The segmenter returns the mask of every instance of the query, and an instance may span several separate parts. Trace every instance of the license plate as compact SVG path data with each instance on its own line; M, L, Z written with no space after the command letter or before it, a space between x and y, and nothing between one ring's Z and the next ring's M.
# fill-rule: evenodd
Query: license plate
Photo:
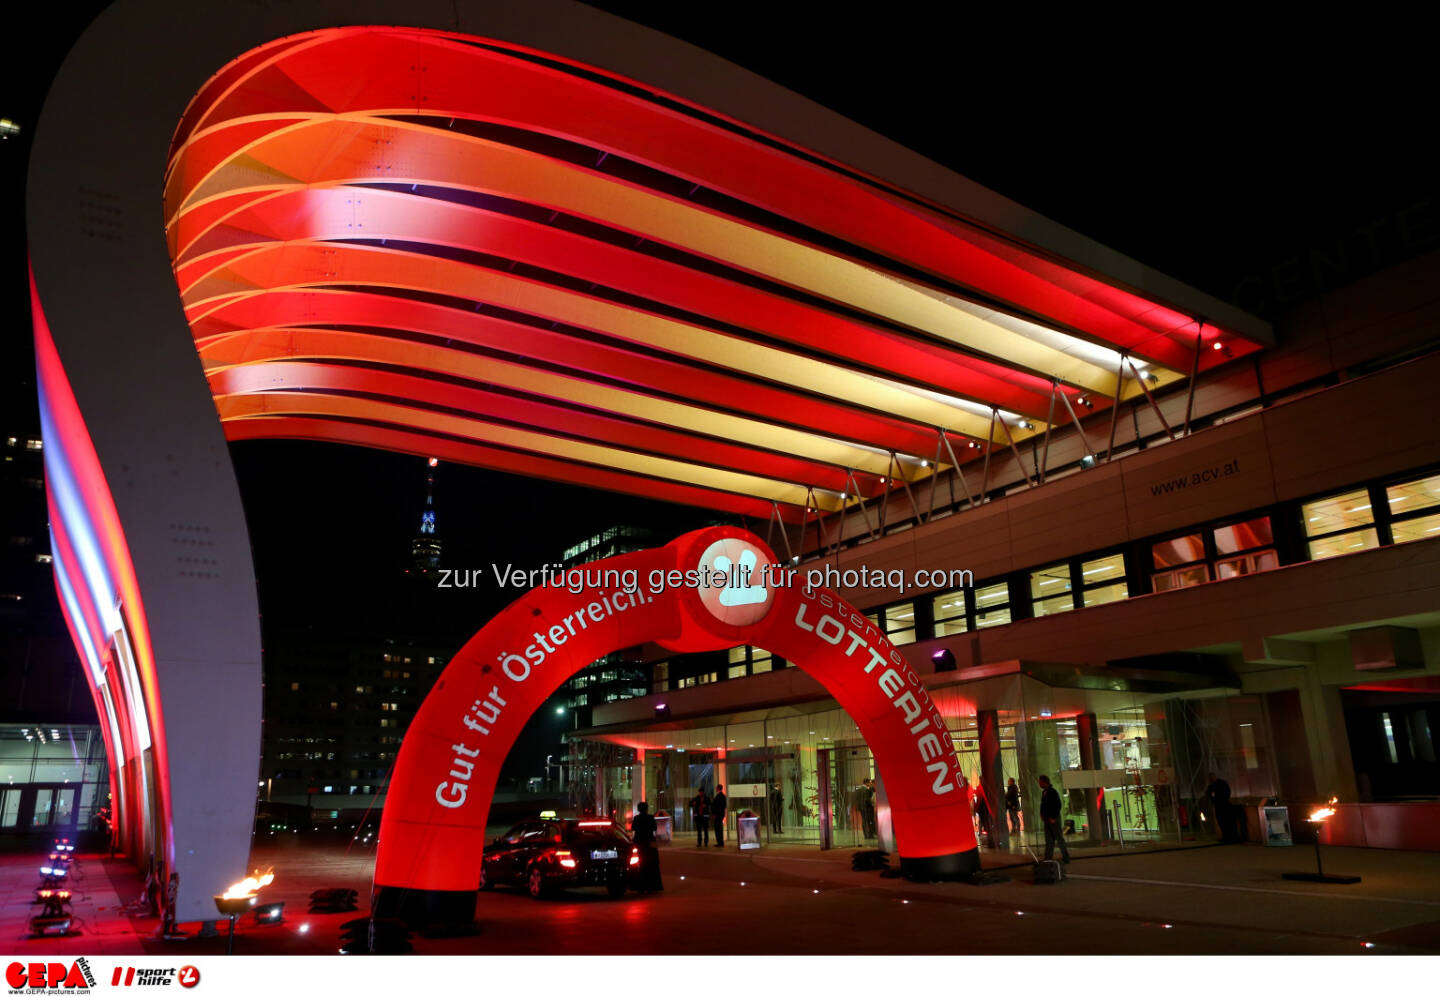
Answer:
M614 859L618 857L618 852L614 849L606 850L595 850L591 852L591 858L599 860L604 859Z

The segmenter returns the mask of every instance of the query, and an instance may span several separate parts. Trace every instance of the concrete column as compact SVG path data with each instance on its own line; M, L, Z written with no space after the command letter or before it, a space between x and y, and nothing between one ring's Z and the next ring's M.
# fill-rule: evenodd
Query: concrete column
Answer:
M980 771L980 785L991 812L991 839L994 847L1004 849L1009 847L1008 821L1004 804L1004 778L999 729L998 712L993 710L982 710L977 713L979 737Z
M1358 801L1358 793L1339 687L1323 685L1312 670L1307 669L1300 689L1302 710L1316 786L1316 799L1324 799L1333 794L1342 802Z
M1094 713L1082 713L1076 718L1082 770L1097 771L1103 767L1099 744L1097 719ZM1089 841L1104 841L1104 831L1101 817L1098 791L1094 788L1086 788L1085 797Z

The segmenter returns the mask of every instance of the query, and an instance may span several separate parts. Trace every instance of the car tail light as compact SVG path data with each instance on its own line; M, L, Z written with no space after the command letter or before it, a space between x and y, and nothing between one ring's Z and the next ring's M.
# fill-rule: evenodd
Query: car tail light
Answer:
M559 850L554 853L556 858L561 866L568 869L573 869L577 867L577 862L572 853L567 850Z
M638 847L634 847L632 850L629 861L629 866L638 866L640 863L640 855Z

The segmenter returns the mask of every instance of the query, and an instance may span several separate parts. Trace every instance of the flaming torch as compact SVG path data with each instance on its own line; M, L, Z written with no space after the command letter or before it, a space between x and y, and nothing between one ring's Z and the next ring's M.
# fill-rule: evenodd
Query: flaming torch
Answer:
M227 944L227 954L233 954L233 942L237 917L254 906L258 898L258 891L271 883L274 878L273 870L260 874L257 869L255 874L231 885L224 893L213 896L218 912L229 917L229 932Z
M1360 876L1324 874L1320 848L1320 834L1326 821L1336 814L1337 797L1332 796L1325 804L1312 810L1305 820L1313 827L1317 869L1315 873L1283 873L1282 878L1291 880L1345 884L1353 884L1362 881Z

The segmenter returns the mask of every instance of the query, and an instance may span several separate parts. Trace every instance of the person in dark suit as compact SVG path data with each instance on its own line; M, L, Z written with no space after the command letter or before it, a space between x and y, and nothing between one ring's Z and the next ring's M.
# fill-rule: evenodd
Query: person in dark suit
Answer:
M1211 802L1215 821L1220 832L1222 843L1232 843L1238 840L1235 830L1235 819L1230 801L1231 789L1227 781L1218 777L1212 771L1208 776L1208 782L1204 796Z
M660 859L656 843L656 819L648 813L648 803L643 801L637 805L637 812L632 822L632 836L640 855L640 861L636 879L636 888L638 892L647 893L663 890L660 872Z
M771 830L773 834L783 835L783 820L784 798L780 783L777 781L770 791L769 795Z
M715 795L711 798L709 807L714 835L714 847L723 847L726 813L728 802L722 785L717 785Z
M1044 829L1046 849L1045 856L1046 861L1052 860L1055 846L1058 841L1063 863L1067 864L1071 861L1060 823L1062 808L1059 795L1046 775L1040 775L1036 778L1042 790L1040 813Z
M702 786L690 802L692 819L697 833L697 847L704 847L708 845L709 829L709 801Z
M1013 777L1008 780L1008 784L1005 793L1005 807L1009 823L1010 834L1020 834L1020 816L1021 804L1019 790L1016 781Z
M860 808L863 831L866 838L878 838L877 810L875 801L876 791L873 778L865 778L862 782L860 800Z

